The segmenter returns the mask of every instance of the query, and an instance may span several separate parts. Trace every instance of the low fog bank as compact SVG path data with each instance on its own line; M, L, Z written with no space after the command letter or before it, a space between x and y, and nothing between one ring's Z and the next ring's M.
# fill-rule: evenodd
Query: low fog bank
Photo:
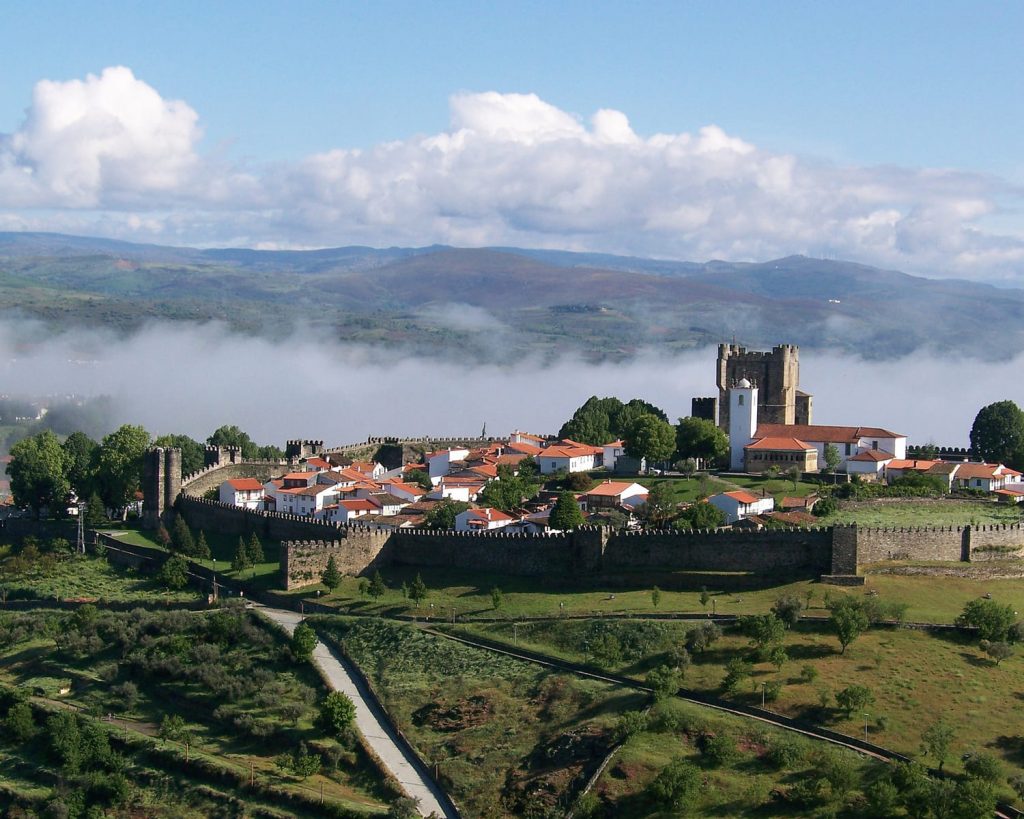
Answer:
M362 441L369 435L436 436L477 434L486 422L488 434L501 435L515 429L553 433L590 394L644 398L664 408L672 419L688 414L692 396L714 394L715 348L669 357L651 349L624 363L593 364L566 357L550 365L529 359L483 365L433 359L413 351L333 345L298 337L284 343L233 334L221 325L154 324L125 339L102 330L56 334L31 321L0 322L0 393L31 396L60 394L107 395L113 398L109 429L125 422L141 423L153 434L184 433L201 440L222 424L237 424L259 442L281 445L288 438L316 438L334 444ZM914 356L884 363L802 350L801 388L814 394L814 420L818 423L882 426L908 435L913 443L966 444L973 417L982 405L1009 398L1024 406L1024 385L1012 374L1021 372L1024 354L1007 363Z

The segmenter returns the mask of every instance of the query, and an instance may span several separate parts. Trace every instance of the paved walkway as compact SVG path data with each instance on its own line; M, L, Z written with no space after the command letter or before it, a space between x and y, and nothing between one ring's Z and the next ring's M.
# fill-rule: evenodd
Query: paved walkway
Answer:
M398 740L375 702L366 699L342 662L327 645L319 642L313 653L313 660L324 673L332 688L346 694L355 705L357 728L384 765L398 781L407 795L417 801L421 816L435 815L447 819L455 819L455 815L446 810L433 782L421 776L409 754ZM303 618L299 613L249 603L291 634Z

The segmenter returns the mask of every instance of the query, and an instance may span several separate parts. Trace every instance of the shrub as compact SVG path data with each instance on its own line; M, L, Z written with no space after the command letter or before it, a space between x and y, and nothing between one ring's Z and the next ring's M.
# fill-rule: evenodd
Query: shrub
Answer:
M874 697L872 692L868 687L856 684L847 687L837 693L835 697L837 706L841 709L845 711L849 718L854 712L866 707L874 702Z
M658 805L677 812L684 811L693 801L699 792L701 785L701 776L699 770L682 757L673 760L658 774L649 787L650 795Z
M813 665L806 664L801 667L800 678L801 682L808 684L813 683L819 675L818 671Z
M989 599L976 599L968 602L956 620L958 626L967 626L977 628L979 639L995 642L1005 641L1011 627L1014 623L1014 611L1012 605L1003 605Z
M983 780L994 784L1000 782L1003 777L1003 768L999 760L990 754L984 753L972 754L965 762L964 767L965 773L970 777Z
M794 768L802 761L805 755L805 748L799 741L787 736L782 736L772 741L767 750L766 757L773 766L781 770Z
M713 766L721 766L732 762L738 755L738 750L735 741L731 735L724 733L719 733L704 738L701 749L703 755Z
M320 721L323 729L335 736L341 735L349 730L355 718L355 706L351 699L341 691L332 691L325 697L320 706Z
M616 726L616 736L620 741L624 741L645 731L648 729L649 719L647 714L641 711L627 711L620 716Z

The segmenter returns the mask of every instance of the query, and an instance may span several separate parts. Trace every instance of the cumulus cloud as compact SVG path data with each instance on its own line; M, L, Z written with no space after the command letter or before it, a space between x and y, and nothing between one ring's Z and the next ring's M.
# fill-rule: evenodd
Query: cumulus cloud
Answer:
M497 244L586 250L689 259L761 260L796 253L847 258L928 275L983 278L1024 284L1024 236L986 231L985 221L1019 208L1024 191L1006 180L954 170L840 165L818 159L769 152L712 124L691 133L637 135L624 112L602 108L586 120L528 93L457 93L450 99L450 127L442 133L408 137L358 150L345 147L256 168L201 154L198 114L183 101L169 101L126 68L109 68L84 80L39 82L21 129L0 139L0 225L30 224L34 229L82 230L83 223L108 236L212 245L328 246L355 243L378 245Z
M485 422L491 434L503 434L517 428L539 433L554 432L588 396L642 397L662 407L672 419L689 414L691 397L714 394L715 347L671 357L648 349L628 363L588 363L572 356L551 362L517 358L499 367L425 357L415 353L355 346L332 347L302 336L277 342L234 334L221 325L153 324L126 339L101 331L46 332L30 322L0 322L0 381L9 395L110 395L119 415L109 423L140 423L155 434L183 432L202 439L222 424L238 424L259 441L280 443L292 437L320 438L338 444L363 440L369 435L434 436L475 434ZM1024 406L1024 386L1006 376L1024 366L1024 353L1011 362L993 363L921 356L884 363L804 352L801 358L801 387L813 393L816 423L883 426L908 435L912 442L964 445L978 408L1005 398ZM251 361L259 361L260 377L252 377Z

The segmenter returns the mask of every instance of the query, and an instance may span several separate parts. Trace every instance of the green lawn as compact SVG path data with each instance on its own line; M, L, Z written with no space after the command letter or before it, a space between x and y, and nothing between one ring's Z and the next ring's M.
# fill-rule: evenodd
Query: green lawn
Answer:
M821 519L824 525L857 523L862 526L879 527L922 526L953 526L991 524L1015 524L1021 522L1021 511L1015 507L984 500L943 499L939 500L913 499L876 499L869 501L841 501L837 514Z

